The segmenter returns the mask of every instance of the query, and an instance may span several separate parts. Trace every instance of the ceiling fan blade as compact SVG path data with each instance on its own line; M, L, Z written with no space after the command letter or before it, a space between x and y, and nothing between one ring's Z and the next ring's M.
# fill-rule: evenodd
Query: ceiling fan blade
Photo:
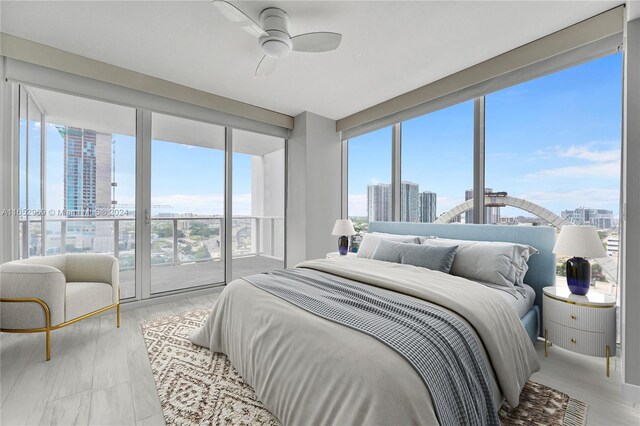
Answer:
M269 35L254 21L240 10L227 1L221 0L213 0L213 4L225 18L241 27L243 29L256 37L265 36Z
M277 59L265 55L261 60L256 69L255 73L255 77L259 78L263 78L268 76L273 73L276 67Z
M291 38L294 51L309 52L325 52L337 49L341 43L342 35L338 33L326 32L313 32L311 33L302 34Z

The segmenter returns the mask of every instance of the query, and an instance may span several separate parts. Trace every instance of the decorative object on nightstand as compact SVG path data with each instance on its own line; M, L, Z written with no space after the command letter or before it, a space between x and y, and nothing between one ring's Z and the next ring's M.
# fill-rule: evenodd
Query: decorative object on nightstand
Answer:
M599 258L606 257L607 254L594 226L563 225L553 251L556 255L565 256L574 256L566 261L566 272L567 282L569 289L573 294L584 295L588 294L591 278L591 266L589 262L586 258Z
M338 248L340 255L345 255L348 253L349 243L349 239L348 237L356 234L353 224L350 219L340 219L335 222L333 230L332 235L341 237L338 240Z
M357 234L352 236L351 237L351 243L350 252L353 253L357 253L359 248L360 243L357 239Z
M545 342L545 358L548 353L548 343L551 342L558 346L581 354L600 357L606 357L606 374L609 378L610 362L610 357L615 356L616 348L616 313L615 297L593 292L587 296L573 294L565 287L543 287L543 323Z

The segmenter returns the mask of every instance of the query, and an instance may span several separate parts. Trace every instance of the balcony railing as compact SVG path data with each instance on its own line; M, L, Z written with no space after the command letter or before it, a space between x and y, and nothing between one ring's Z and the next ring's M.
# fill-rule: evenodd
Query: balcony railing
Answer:
M39 217L19 220L22 246L22 257L74 252L112 253L121 260L121 270L135 269L134 255L135 245L135 219L131 217L97 217L86 218L48 217L44 219ZM182 264L224 259L224 218L220 216L208 216L186 217L169 216L151 218L151 245L152 267L167 265L177 266ZM284 253L284 218L279 216L234 216L232 220L232 234L230 239L233 257L250 256L264 256L283 261ZM42 224L45 224L43 240Z

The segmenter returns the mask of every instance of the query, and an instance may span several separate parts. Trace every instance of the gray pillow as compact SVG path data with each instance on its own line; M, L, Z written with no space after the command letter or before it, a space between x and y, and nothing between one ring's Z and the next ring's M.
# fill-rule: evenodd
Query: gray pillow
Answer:
M457 246L434 246L406 243L395 242L387 240L381 240L378 245L371 259L412 265L446 273L449 273L455 257Z
M522 285L528 267L527 262L530 256L538 252L538 250L528 245L505 242L473 241L438 238L425 241L422 244L434 246L450 246L456 244L458 246L450 273L459 276L474 280L487 282L501 286L512 288L517 285Z
M371 258L373 255L380 241L387 240L409 243L420 243L420 237L409 235L390 234L380 233L366 233L363 237L362 241L358 250L357 257L364 258Z

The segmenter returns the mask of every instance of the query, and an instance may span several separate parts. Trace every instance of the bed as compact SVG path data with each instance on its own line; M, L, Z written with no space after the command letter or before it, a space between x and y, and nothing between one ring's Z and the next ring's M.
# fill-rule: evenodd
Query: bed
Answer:
M533 306L520 318L533 343L542 333L541 327L542 321L542 287L555 285L556 273L556 259L553 250L556 238L556 231L553 227L541 226L513 226L491 225L447 224L388 222L372 222L369 227L369 232L379 232L395 234L405 234L429 236L468 240L487 241L501 241L525 244L535 247L540 252L530 258L528 262L529 266L524 282L533 289L535 295Z
M192 342L225 354L269 410L285 424L498 424L496 412L505 400L515 407L522 388L531 374L540 368L532 342L539 332L539 300L542 287L553 283L555 272L552 250L555 233L552 228L388 223L370 223L370 231L400 234L427 235L483 241L506 241L532 245L541 251L531 261L525 280L535 294L534 304L521 318L514 307L492 290L466 279L418 267L358 258L337 258L308 261L291 270L253 276L231 282L224 290L205 325L191 335ZM375 323L373 330L361 325L357 316L347 322L336 319L351 315L360 293L373 300L374 312L364 312L364 324ZM415 343L414 334L422 336L430 329L445 330L426 343ZM378 306L391 305L391 309L378 314ZM334 303L346 306L344 311L336 311ZM370 323L365 315L377 315ZM318 299L310 299L316 291Z

